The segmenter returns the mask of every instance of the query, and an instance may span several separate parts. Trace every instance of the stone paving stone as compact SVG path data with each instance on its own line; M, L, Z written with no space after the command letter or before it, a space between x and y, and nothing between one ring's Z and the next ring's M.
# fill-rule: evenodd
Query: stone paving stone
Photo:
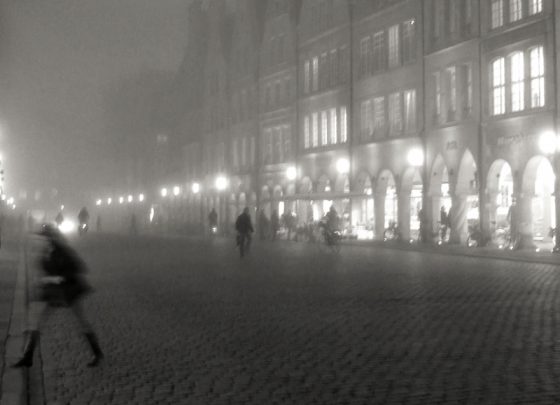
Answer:
M339 256L318 255L303 244L259 244L242 263L226 241L216 240L211 247L193 239L161 240L140 238L132 242L111 238L103 240L91 235L79 241L78 247L91 267L89 277L97 291L86 300L85 308L100 337L107 359L97 370L85 367L90 355L68 311L58 310L47 322L41 342L47 402L57 400L67 403L104 403L189 404L453 404L537 404L560 403L555 383L560 376L560 322L559 268L549 264L533 264L344 246Z

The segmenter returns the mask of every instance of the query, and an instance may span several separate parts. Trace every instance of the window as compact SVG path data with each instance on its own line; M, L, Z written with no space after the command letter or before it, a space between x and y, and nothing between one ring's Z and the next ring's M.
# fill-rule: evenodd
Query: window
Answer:
M330 111L331 126L330 131L330 135L331 139L330 140L331 144L336 144L338 141L337 136L338 138L338 132L337 113L336 108L332 108Z
M255 164L256 150L256 141L254 136L250 138L250 160L251 160L250 164L253 165Z
M371 100L366 100L361 103L361 135L362 139L367 139L372 135L373 129L373 122L371 114Z
M376 138L382 136L384 131L385 125L385 101L384 97L376 97L373 102L374 114L373 112L374 118L374 133L376 134Z
M448 0L449 15L448 16L449 31L452 35L457 33L457 22L458 17L457 2L459 0Z
M313 67L312 76L312 91L317 91L318 89L319 82L317 81L319 80L318 73L319 66L319 61L318 57L314 57L312 60L312 69Z
M501 27L503 24L503 0L492 0L491 9L491 28L493 29Z
M329 85L333 86L337 85L339 80L338 75L338 64L337 49L334 49L330 51L330 64L331 74L330 73L331 84Z
M237 168L239 164L238 155L238 141L235 137L233 140L232 151L232 156L233 164L234 168ZM266 140L266 136L265 134L265 138Z
M404 92L405 126L405 130L409 132L417 130L416 129L416 92L413 88L412 90L408 90Z
M505 113L505 79L504 58L496 59L492 64L492 115L497 115Z
M339 71L341 76L340 78L342 83L346 83L348 79L348 64L347 62L349 61L348 54L348 50L346 46L344 46L340 48L339 53L339 64L340 62Z
M323 84L324 88L327 88L331 86L330 72L329 59L329 54L330 53L326 52L322 54L321 58L323 62L322 67L324 79L324 83Z
M340 107L340 142L343 143L347 142L347 111L345 106L341 106L343 107Z
M438 120L441 115L442 105L442 93L441 78L441 74L440 72L436 72L434 73L435 95L435 114L438 118Z
M433 25L433 34L434 38L439 38L442 33L442 24L444 20L444 1L448 0L434 0Z
M318 113L313 113L312 116L312 144L313 148L318 146L319 136L318 131L319 133L318 124Z
M327 74L327 53L323 53L320 57L319 68L319 74L320 79L319 88L322 89L326 88L328 86L327 81L326 72Z
M385 69L385 35L383 31L381 31L374 34L373 39L373 70L376 72Z
M522 17L522 0L509 0L509 6L510 22L514 22L520 20Z
M542 0L529 0L529 15L533 15L542 12Z
M399 51L399 25L395 25L389 28L389 52L388 59L389 67L394 67L398 66L400 62Z
M243 137L241 140L241 164L242 166L246 166L247 162L247 141L246 137Z
M305 116L304 119L304 148L306 149L310 147L310 127L309 116Z
M396 135L402 131L402 117L400 97L400 93L394 93L389 96L389 129L391 135Z
M462 103L463 115L466 116L470 116L472 112L473 91L472 78L472 69L471 65L462 65L460 71L460 75Z
M304 64L304 93L308 93L310 89L310 63L307 59Z
M321 145L327 145L328 143L328 122L327 111L322 111L321 114Z
M524 56L522 52L518 52L509 57L510 64L511 82L511 103L510 108L512 112L520 111L524 109Z
M543 107L545 104L544 71L544 66L543 47L539 46L530 50L530 65L531 107Z
M363 77L367 75L370 71L370 54L371 38L368 36L361 40L360 45L360 76Z
M415 31L415 20L410 20L403 23L402 45L403 51L403 62L406 63L414 60L416 55L415 46L415 40L416 36Z
M449 112L448 120L455 120L455 114L457 110L457 89L456 70L455 65L446 69L447 76L448 82L447 81L448 87L448 92L449 96L448 105L448 114Z

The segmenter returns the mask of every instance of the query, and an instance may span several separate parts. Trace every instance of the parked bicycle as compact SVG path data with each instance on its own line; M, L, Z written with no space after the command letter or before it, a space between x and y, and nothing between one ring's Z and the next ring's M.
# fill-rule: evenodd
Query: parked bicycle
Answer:
M395 221L390 221L388 227L384 230L384 234L383 235L384 241L396 241L401 240L401 236L400 231L398 225Z

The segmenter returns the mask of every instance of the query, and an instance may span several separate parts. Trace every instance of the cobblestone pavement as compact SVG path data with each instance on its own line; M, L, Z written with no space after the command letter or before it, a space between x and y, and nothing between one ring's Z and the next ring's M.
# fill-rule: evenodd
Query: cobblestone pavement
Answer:
M45 395L47 404L303 404L560 404L560 295L560 266L431 254L345 245L339 255L324 253L311 244L256 244L248 257L240 260L231 240L142 239L130 240L107 237L103 240L92 234L76 242L90 267L90 279L97 291L86 299L86 311L100 335L107 359L98 369L88 369L85 365L90 356L67 311L59 310L48 320L41 342Z

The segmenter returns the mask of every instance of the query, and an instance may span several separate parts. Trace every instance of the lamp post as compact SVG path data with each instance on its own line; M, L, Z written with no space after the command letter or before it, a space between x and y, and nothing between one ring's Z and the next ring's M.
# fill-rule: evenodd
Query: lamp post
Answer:
M551 156L552 164L555 177L554 186L554 193L555 217L556 223L554 229L554 245L552 251L555 253L560 253L560 230L558 224L558 220L560 217L560 177L558 171L558 153L560 150L560 137L554 131L546 131L541 134L539 138L539 149L543 154Z

